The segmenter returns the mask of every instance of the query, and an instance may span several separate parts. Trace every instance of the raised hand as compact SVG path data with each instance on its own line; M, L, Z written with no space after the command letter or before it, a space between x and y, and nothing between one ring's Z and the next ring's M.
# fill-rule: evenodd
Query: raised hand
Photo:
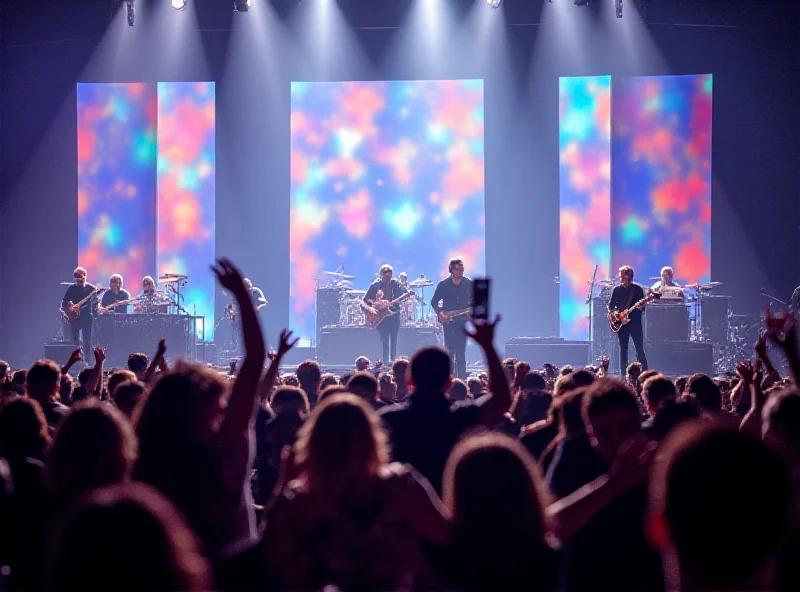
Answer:
M752 384L755 373L755 369L753 365L750 360L742 360L737 365L737 371L740 376L746 385Z
M286 353L292 349L299 341L299 338L291 339L293 332L286 329L283 329L280 334L278 351L277 352L277 357L280 358L284 357Z
M247 298L247 291L244 283L242 274L234 264L227 258L222 258L217 260L217 264L210 267L216 276L221 286L229 291L239 298Z
M161 339L158 344L157 349L155 356L156 359L160 359L163 358L167 350L166 342L165 339Z
M613 464L609 475L611 480L622 490L629 488L642 482L647 478L650 463L657 444L651 442L643 435L639 435L632 438L621 447Z
M473 320L474 330L469 330L466 325L463 329L464 334L476 341L479 345L485 349L492 348L496 324L497 325L501 319L500 315L496 315L494 321Z
M77 347L71 354L68 363L70 366L79 361L83 358L82 352L80 347Z
M105 359L105 348L101 347L95 347L94 349L94 353L95 359L97 363L102 363Z

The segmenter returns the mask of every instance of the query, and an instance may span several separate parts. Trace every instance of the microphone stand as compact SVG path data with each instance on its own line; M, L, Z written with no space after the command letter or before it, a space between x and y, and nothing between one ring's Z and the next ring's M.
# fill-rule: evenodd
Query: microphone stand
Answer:
M588 317L589 321L589 344L588 353L589 359L586 364L591 366L594 359L594 339L592 322L593 320L593 307L592 298L596 279L596 275L600 264L596 264L592 278L589 284L589 292L587 297L587 301L589 308L589 313Z
M763 296L769 300L772 301L776 302L780 304L785 307L788 307L788 303L781 300L767 293L765 289L761 288L760 292L762 296ZM770 304L771 306L771 301Z

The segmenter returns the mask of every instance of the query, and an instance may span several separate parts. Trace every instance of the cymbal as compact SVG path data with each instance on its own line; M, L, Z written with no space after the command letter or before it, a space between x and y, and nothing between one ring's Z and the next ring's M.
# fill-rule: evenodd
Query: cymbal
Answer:
M366 290L359 290L350 289L346 290L346 295L364 295L366 294Z
M426 278L419 278L408 283L409 287L418 288L429 287L434 285L434 283Z
M321 273L331 277L334 277L342 279L349 280L355 279L356 276L349 275L341 273L335 272L326 271L322 271Z
M188 275L182 274L166 273L159 276L159 279L165 279L169 278L178 279L188 279Z
M702 290L712 289L721 286L723 282L710 282L706 284L693 284L685 286L685 288L697 289Z

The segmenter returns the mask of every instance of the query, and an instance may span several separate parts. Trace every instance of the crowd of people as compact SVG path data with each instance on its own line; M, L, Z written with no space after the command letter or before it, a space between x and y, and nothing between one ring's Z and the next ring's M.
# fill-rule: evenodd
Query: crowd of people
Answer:
M752 360L741 360L736 377L716 378L700 374L672 378L631 363L622 379L610 378L606 359L596 367L532 369L525 361L501 360L492 342L498 321L477 321L464 331L483 351L487 373L454 380L450 355L439 347L427 347L385 369L359 357L352 372L335 377L310 360L281 375L284 357L296 342L288 330L281 333L276 352L268 355L259 321L240 272L230 261L220 260L213 269L220 283L238 302L245 354L237 369L226 372L180 360L168 365L163 340L153 356L131 353L127 369L113 369L104 381L104 351L96 347L93 362L72 379L69 372L82 357L78 349L64 368L47 359L15 372L0 361L0 589L11 590L471 590L800 590L797 555L800 550L800 358L792 313L768 314ZM784 360L769 360L769 342L781 350Z

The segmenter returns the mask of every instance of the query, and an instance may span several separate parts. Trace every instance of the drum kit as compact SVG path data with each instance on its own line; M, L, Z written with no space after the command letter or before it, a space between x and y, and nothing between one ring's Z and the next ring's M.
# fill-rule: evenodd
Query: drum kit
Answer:
M322 271L319 276L312 278L316 281L318 330L324 326L357 327L367 326L362 302L367 290L352 289L352 281L357 277L337 271ZM401 327L437 327L436 318L428 313L428 304L425 300L425 289L435 284L421 273L420 277L403 286L412 292L413 296L400 304Z

